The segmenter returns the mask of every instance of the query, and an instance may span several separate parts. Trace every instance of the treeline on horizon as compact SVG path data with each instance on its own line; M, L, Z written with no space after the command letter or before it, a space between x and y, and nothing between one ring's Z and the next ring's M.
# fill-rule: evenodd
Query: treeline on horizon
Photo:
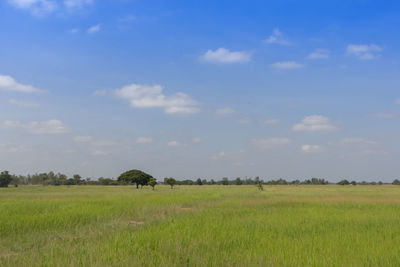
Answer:
M9 174L6 170L0 174L0 187L8 186L9 183L14 186L23 185L50 185L54 186L69 185L129 185L130 183L111 178L107 178L101 177L96 180L92 180L91 178L83 178L78 174L74 174L70 179L66 174L52 172L46 173L40 173L24 175L17 175ZM230 181L226 176L220 180L216 180L212 179L208 180L199 178L195 180L188 179L182 180L175 180L177 185L258 185L260 182L265 185L326 185L330 184L347 185L378 185L389 184L391 183L384 183L381 181L376 182L372 181L372 182L363 181L361 182L351 181L344 179L337 183L331 183L327 180L319 178L314 178L302 180L302 181L298 179L290 181L281 178L276 180L263 180L258 177L252 178L247 178L243 179L239 177ZM391 184L396 185L400 185L400 180L395 179ZM167 184L167 178L163 178L165 179L156 183L160 184ZM8 183L6 184L6 179Z

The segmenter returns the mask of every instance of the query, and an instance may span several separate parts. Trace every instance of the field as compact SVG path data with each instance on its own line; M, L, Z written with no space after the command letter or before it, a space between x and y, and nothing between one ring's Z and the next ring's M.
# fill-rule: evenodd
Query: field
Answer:
M90 186L36 187L0 188L0 266L400 266L400 186L330 186L265 186L265 191L259 192L255 186L178 186L173 191L166 186L157 186L154 192L148 187L138 191L132 186Z

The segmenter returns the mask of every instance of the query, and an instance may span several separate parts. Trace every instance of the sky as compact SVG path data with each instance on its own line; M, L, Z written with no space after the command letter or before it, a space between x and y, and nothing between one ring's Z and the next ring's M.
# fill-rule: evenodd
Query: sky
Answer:
M342 179L390 182L400 177L400 12L400 1L287 1L239 1L71 0L0 0L0 169L19 174L54 171L70 175L77 173L84 177L116 177L125 170L140 169L160 179L171 176L180 179L214 179L258 176L265 180L282 178L290 180L318 177L334 182Z

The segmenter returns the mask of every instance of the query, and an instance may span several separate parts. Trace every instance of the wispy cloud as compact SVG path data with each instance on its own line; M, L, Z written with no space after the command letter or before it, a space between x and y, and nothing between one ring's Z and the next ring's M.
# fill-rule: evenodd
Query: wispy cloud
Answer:
M153 139L148 137L140 137L138 138L137 138L136 142L140 144L145 144L152 143L153 141Z
M87 32L90 34L93 34L99 32L101 28L101 24L97 24L95 25L94 25L88 28Z
M235 111L235 110L229 107L225 107L227 108L223 108L216 110L216 114L219 116L225 116L230 115L236 112Z
M177 147L175 146L180 146L184 145L179 142L174 140L172 141L167 142L167 145L170 146Z
M76 136L74 139L75 142L80 142L84 143L87 142L91 142L93 138L91 137L93 136Z
M273 44L288 45L290 45L290 42L286 39L281 31L277 28L275 29L274 29L272 33L265 41L266 43Z
M258 148L263 149L270 149L278 147L289 144L293 141L292 140L288 138L284 137L266 137L268 138L257 139L253 140L254 145Z
M37 103L27 102L15 100L14 99L10 99L9 101L9 105L10 104L20 107L29 108L35 108L41 106Z
M318 145L312 145L306 144L301 146L301 151L305 153L311 154L320 153L323 151L322 147Z
M28 130L29 133L36 134L60 134L68 132L68 128L59 120L37 121L33 121L29 123L24 124L19 121L8 120L3 122L3 128L7 128L9 129L16 128L20 128Z
M85 7L85 6L93 4L94 1L92 0L64 0L63 2L65 7L69 9L76 9Z
M48 15L57 11L61 12L66 11L70 11L83 8L86 6L93 4L94 0L7 0L10 4L17 8L29 11L32 15L41 17Z
M294 61L286 61L282 62L278 62L271 64L270 63L270 67L275 68L273 69L283 70L298 69L303 68L306 66L303 64L301 64Z
M11 91L27 93L39 93L44 91L30 85L26 85L19 83L10 76L4 75L0 75L0 91Z
M308 59L328 59L330 56L330 51L325 49L318 49L314 51L307 56Z
M307 116L303 118L303 120L299 123L294 125L292 128L294 131L298 131L319 132L328 132L338 130L335 126L331 124L329 118L319 115L310 115L312 116Z
M359 59L365 60L372 59L376 58L379 54L379 53L382 49L380 46L373 44L368 45L364 44L351 44L347 46L347 53L351 55L355 56Z
M163 94L163 87L159 85L150 86L146 85L134 84L124 86L124 87L115 91L116 95L121 98L129 101L130 105L135 108L163 108L166 114L190 114L194 113L199 112L198 103L186 94L181 93L177 93L173 95L167 96Z
M232 63L249 62L251 59L251 53L247 51L231 51L227 49L223 48L219 48L219 49L212 51L214 50L208 50L205 54L200 57L203 60L207 62L216 63L220 63L227 64Z

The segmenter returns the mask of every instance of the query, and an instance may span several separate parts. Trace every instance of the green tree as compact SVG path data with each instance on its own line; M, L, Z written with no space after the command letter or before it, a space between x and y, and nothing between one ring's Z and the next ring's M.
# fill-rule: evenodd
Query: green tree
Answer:
M237 177L235 181L235 184L238 185L242 185L243 183L241 179L239 178L241 177Z
M154 189L157 184L157 183L156 179L152 177L152 179L151 177L148 183L148 186L149 184L152 188L154 191Z
M345 179L346 180L342 180L336 184L340 185L348 185L351 183L349 181Z
M118 181L123 183L132 184L136 184L136 188L138 189L140 184L142 186L147 185L151 178L153 178L152 176L142 171L134 169L123 173L118 177Z
M396 179L395 179L392 184L395 185L400 185L400 180Z
M73 177L73 179L76 185L79 185L81 181L81 176L78 174L74 174Z
M198 178L196 181L196 184L199 185L203 185L203 183L201 179L202 178Z
M262 181L258 180L258 182L257 186L260 191L263 191L264 190Z
M222 185L229 185L229 181L227 177L223 177L222 180L221 184L222 182Z
M4 171L0 173L0 187L8 187L8 186L12 180L12 176L10 175L8 171Z
M171 189L173 189L173 187L177 182L174 178L170 177L171 178L165 178L164 183L165 183L171 186Z

